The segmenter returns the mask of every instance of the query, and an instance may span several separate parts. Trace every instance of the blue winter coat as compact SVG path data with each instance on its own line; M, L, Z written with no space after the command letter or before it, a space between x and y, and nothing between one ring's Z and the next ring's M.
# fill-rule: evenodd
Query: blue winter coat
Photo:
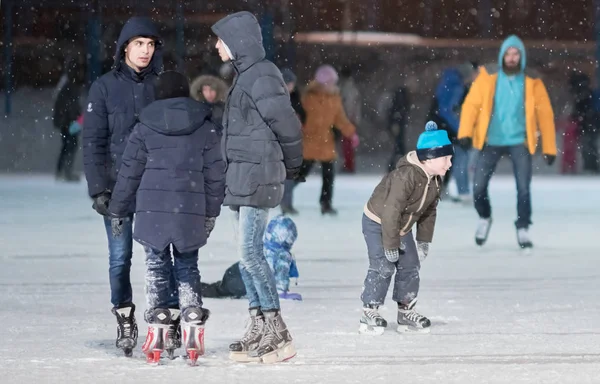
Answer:
M137 124L129 138L109 207L111 214L120 217L126 216L133 201L136 200L134 239L144 245L161 250L172 244L181 252L193 251L206 244L205 217L215 217L219 215L225 192L225 164L222 158L220 147L221 136L216 125L210 121L210 108L190 98L174 98L154 102L144 109Z
M435 93L438 104L438 114L444 121L452 132L456 135L458 131L460 120L459 116L461 105L465 92L465 88L462 76L458 70L451 68L444 71Z
M113 69L94 82L90 88L85 113L82 137L84 169L88 185L88 193L92 197L108 190L112 190L116 181L122 155L129 135L137 122L142 109L154 100L153 80L162 71L162 43L157 39L154 55L148 67L138 73L124 63L123 50L130 39L141 36L150 36L158 38L158 31L150 19L139 17L132 17L123 27L118 40ZM134 205L129 209L133 211Z

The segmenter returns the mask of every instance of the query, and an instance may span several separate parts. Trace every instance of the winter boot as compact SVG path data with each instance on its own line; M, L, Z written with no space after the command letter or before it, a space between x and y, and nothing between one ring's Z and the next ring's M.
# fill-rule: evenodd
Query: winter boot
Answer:
M360 334L379 335L383 334L387 325L387 321L379 314L377 305L368 305L363 308L363 313L360 320L359 332Z
M398 326L397 331L401 333L411 331L415 332L428 333L430 330L431 323L429 319L415 311L414 308L418 300L415 297L408 305L398 303L398 316L397 320Z
M338 213L336 209L333 208L330 202L322 202L321 205L321 211L322 215L330 215L334 216Z
M204 330L205 324L210 315L210 311L208 309L197 307L191 307L184 310L181 323L181 327L183 331L183 344L189 358L191 365L195 365L198 357L203 355L205 351L204 344Z
M480 218L479 221L476 232L475 237L476 244L480 246L484 245L487 240L492 223L492 219L490 218Z
M517 237L518 243L521 248L525 250L533 248L533 246L528 230L528 228L518 228L517 231Z
M247 323L246 330L244 334L240 340L233 343L229 346L230 354L230 359L239 362L246 362L259 361L258 357L253 357L249 356L249 352L256 350L258 347L263 334L265 319L263 314L259 308L249 308L250 318Z
M296 351L292 342L292 338L283 320L279 310L264 312L264 322L265 320L263 335L257 349L249 353L249 356L259 358L260 362L269 364L279 362L286 361L292 358L296 355Z
M133 350L137 344L138 330L134 314L135 310L135 305L132 303L128 303L112 309L112 313L117 317L117 332L116 347L122 349L126 357L131 357Z
M172 325L170 309L162 308L156 308L147 311L145 316L148 323L148 331L144 345L142 347L142 351L147 357L147 362L156 364L160 361L161 354L165 349L169 335L169 330Z
M167 333L167 337L165 341L165 350L167 351L169 359L174 359L174 351L181 347L181 339L180 316L180 309L169 309L171 317L171 322Z

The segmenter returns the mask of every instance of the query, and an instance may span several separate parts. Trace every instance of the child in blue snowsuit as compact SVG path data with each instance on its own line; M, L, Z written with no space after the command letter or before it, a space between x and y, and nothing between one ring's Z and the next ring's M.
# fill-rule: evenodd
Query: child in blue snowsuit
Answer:
M302 296L297 293L290 293L289 288L290 278L298 278L299 275L295 260L291 254L291 249L297 238L297 229L295 224L290 218L280 215L273 218L269 223L265 231L263 240L264 244L263 250L270 267L274 274L280 299L302 300ZM209 284L203 283L202 291L203 297L218 298L242 298L247 294L241 276L239 268L239 262L236 262L227 269L222 280Z
M298 277L298 273L294 259L291 253L291 249L298 236L296 225L291 218L283 215L278 215L271 220L268 224L263 238L264 246L264 254L275 277L276 285L280 299L302 300L301 294L295 293L290 293L289 290L290 277Z

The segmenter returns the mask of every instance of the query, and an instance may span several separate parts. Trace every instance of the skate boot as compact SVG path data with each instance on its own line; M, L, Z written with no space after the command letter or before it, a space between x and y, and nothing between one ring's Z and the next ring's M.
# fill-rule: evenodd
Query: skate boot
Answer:
M165 349L167 352L169 359L174 359L174 351L181 347L181 339L180 316L180 309L169 309L171 317L171 323L168 330L167 337L165 341Z
M134 314L135 310L135 305L132 303L122 304L119 308L113 308L112 313L117 317L117 332L116 347L122 349L126 357L131 357L133 350L137 344L138 330Z
M204 346L204 326L210 315L210 311L208 309L197 307L188 307L183 313L181 325L183 336L183 344L188 356L191 365L195 365L198 357L203 355L205 351Z
M282 204L281 203L280 207L283 215L296 215L299 213L292 205Z
M248 362L259 361L258 357L250 357L248 353L257 349L263 334L263 332L265 321L264 316L260 309L261 308L249 308L250 318L247 323L246 330L243 336L240 340L233 343L229 346L230 354L230 359L239 362Z
M148 331L144 345L142 347L142 351L147 357L147 362L153 364L158 364L162 353L165 349L166 342L169 336L168 334L171 326L171 314L168 308L155 308L146 312L146 320L148 323Z
M527 251L532 249L533 245L527 228L518 228L517 231L517 238L520 248Z
M480 246L484 245L487 240L492 223L492 219L490 218L480 218L479 221L476 232L475 238L476 244Z
M338 213L336 209L333 208L330 202L325 202L321 203L321 211L322 215L330 215L334 216Z
M397 332L402 333L412 331L412 332L429 333L431 324L430 320L424 316L415 311L414 308L418 300L415 297L407 306L398 302L398 316L397 321L398 325Z
M296 351L292 342L292 338L283 320L279 310L264 312L264 316L265 322L263 334L258 347L256 350L249 352L249 356L258 358L260 362L268 364L279 362L286 361L292 358L296 355Z
M387 325L387 321L379 314L377 305L368 305L363 308L363 313L360 320L359 332L360 334L379 335L383 334Z

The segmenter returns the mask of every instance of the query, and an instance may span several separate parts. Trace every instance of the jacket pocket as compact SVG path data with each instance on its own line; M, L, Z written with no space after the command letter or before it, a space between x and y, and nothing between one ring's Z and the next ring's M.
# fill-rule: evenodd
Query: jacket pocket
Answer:
M229 194L239 197L245 197L253 195L257 190L260 184L260 169L261 165L257 163L240 162L238 163L231 163L226 174L226 187Z

